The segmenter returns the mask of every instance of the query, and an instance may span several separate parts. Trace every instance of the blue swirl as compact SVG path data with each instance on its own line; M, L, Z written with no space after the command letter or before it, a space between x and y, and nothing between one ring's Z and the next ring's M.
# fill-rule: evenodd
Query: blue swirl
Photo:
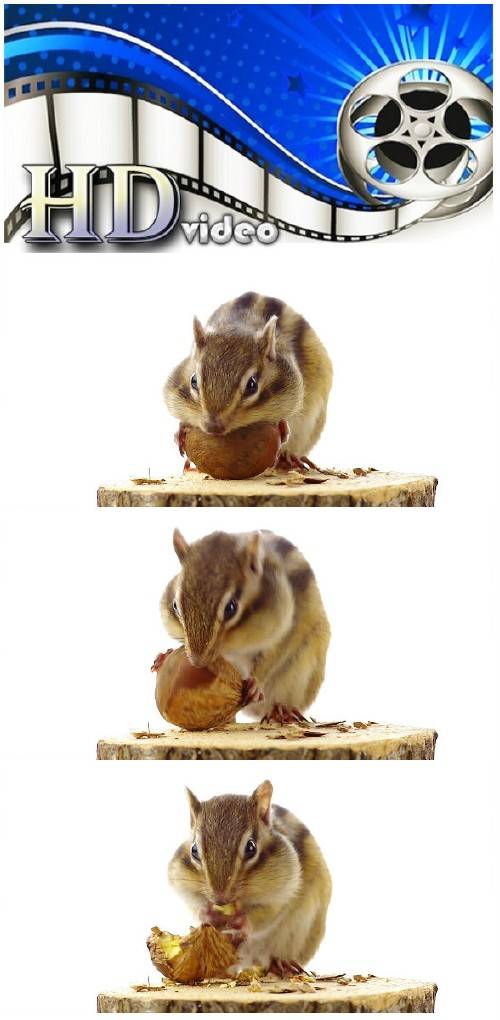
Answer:
M158 87L179 97L238 138L265 161L300 180L302 184L330 197L343 198L345 194L298 167L207 88L182 71L140 45L146 42L170 54L213 86L295 156L335 182L344 183L336 158L336 129L338 110L348 92L371 71L396 60L433 58L450 61L471 70L491 85L492 77L492 5L396 5L188 5L65 4L10 6L5 7L6 28L61 21L102 26L103 33L81 29L30 29L5 41L5 77L7 82L21 76L70 70L121 76ZM126 32L139 40L136 44L105 34L106 28Z

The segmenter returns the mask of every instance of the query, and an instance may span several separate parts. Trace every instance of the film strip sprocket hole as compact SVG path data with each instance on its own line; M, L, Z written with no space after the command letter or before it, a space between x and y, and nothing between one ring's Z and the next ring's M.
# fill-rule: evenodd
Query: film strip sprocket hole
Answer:
M197 193L238 212L275 224L279 229L305 238L330 241L362 241L390 235L410 225L424 215L423 203L411 203L379 209L329 198L266 162L234 136L178 98L155 87L118 76L74 72L70 74L47 74L17 79L5 85L7 156L6 189L8 197L4 236L8 242L31 214L20 207L26 196L26 181L23 163L51 162L57 167L53 188L54 198L68 193L69 177L62 172L67 163L91 162L103 168L109 163L131 163L158 167L174 176L181 190ZM98 183L109 179L98 175Z

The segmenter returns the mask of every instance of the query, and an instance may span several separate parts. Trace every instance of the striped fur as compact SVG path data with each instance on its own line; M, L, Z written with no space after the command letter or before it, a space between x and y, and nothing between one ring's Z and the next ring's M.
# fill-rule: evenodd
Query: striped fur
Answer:
M298 549L288 540L269 531L239 534L213 533L185 547L180 571L167 586L161 601L162 618L169 633L184 642L189 655L197 665L209 665L218 655L226 658L245 676L255 676L264 694L265 701L245 709L252 716L263 716L277 703L304 710L311 705L323 680L330 635L330 629L313 571ZM233 619L224 621L223 608L231 598L237 598L238 610Z
M239 951L239 967L259 965L267 968L273 958L296 961L305 965L315 953L324 934L327 911L331 895L331 879L325 860L312 834L291 812L278 806L272 807L270 820L266 823L259 815L259 792L266 788L272 791L270 783L264 783L249 797L230 795L217 796L199 805L193 817L191 838L179 847L169 864L169 880L197 914L202 916L209 903L218 900L235 903L247 919L248 934ZM257 848L255 858L246 860L244 850L249 837L255 841ZM190 850L195 841L201 861L194 861Z
M183 423L205 428L215 420L228 432L257 422L287 420L291 431L290 438L285 448L299 456L308 454L321 434L326 417L327 403L332 381L332 367L327 352L309 323L282 300L248 292L219 307L209 319L204 329L198 325L195 329L195 341L191 354L172 371L165 385L164 394L169 411ZM265 332L276 316L275 350L270 351ZM253 373L258 379L258 392L249 397L244 393L246 382ZM198 393L190 386L193 375L197 378Z

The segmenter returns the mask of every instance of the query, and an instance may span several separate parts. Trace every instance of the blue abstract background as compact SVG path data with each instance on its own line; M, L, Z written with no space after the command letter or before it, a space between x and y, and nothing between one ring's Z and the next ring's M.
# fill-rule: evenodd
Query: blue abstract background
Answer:
M293 165L294 174L305 185L331 197L346 197L335 185L344 183L336 158L337 115L344 98L363 77L382 66L399 60L431 58L454 62L492 84L492 5L457 5L192 5L62 4L17 6L5 5L5 27L26 29L7 37L5 49L5 82L26 76L71 71L117 75L160 88L180 98L230 132L262 158L290 173L290 161L207 87L213 87L298 158L329 180L324 181ZM186 69L176 67L147 48L148 44L177 59ZM115 30L135 37L129 42L112 35ZM188 71L195 71L208 85L193 80ZM70 22L69 27L58 28L58 22ZM35 26L50 22L44 29ZM71 76L65 86L71 88Z

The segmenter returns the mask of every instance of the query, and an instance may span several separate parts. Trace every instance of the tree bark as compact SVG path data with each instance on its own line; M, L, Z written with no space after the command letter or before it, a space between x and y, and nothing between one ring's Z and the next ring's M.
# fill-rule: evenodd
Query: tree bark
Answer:
M395 1012L434 1013L437 986L431 983L400 979L369 977L346 978L343 974L339 979L332 977L323 978L319 977L304 990L304 983L298 987L291 982L279 980L259 983L259 987L242 986L230 987L226 981L192 986L174 984L163 987L136 986L122 992L101 993L98 997L98 1013L149 1012L159 1013L242 1012L256 1013L265 1012L333 1012L374 1013Z
M332 760L433 759L437 734L435 730L373 723L342 723L318 725L309 729L297 726L282 726L255 724L233 724L217 730L191 732L173 728L161 733L135 733L122 738L106 738L98 741L97 758L103 760L270 760Z
M437 479L431 475L406 474L368 470L361 475L359 469L327 475L322 481L312 480L318 475L298 479L292 484L285 482L286 475L277 472L246 480L216 480L194 471L157 481L137 483L131 480L122 484L106 485L98 488L97 501L99 506L145 506L149 507L230 506L434 506Z

